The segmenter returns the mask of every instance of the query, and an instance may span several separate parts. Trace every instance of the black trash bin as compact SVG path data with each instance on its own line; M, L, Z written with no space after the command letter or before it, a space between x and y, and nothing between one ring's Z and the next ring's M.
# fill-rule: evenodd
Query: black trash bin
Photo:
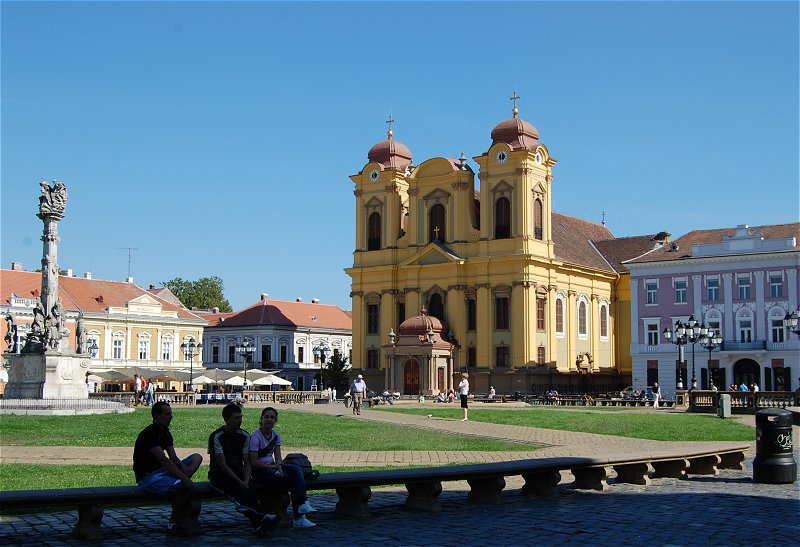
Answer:
M756 427L756 456L753 462L753 478L755 482L762 483L782 484L795 482L797 478L797 465L793 458L792 417L791 412L781 409L764 409L757 412L755 417Z

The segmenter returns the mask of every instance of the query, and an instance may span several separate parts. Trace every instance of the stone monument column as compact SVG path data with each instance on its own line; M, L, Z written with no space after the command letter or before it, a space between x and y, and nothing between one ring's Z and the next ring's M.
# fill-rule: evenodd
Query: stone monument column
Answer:
M88 359L84 359L72 352L61 340L67 338L69 332L65 327L66 314L58 293L59 271L57 256L59 238L57 224L63 217L68 198L66 185L58 181L53 181L53 186L42 180L38 216L44 223L42 239L43 247L41 293L34 309L34 318L24 346L19 355L7 355L10 366L9 381L5 394L6 399L21 398L27 399L54 398L88 398L88 392L85 382L85 373L88 366Z

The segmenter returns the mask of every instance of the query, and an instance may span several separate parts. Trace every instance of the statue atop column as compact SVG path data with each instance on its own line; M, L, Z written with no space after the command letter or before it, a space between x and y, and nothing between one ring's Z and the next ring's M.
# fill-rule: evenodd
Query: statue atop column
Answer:
M43 243L42 276L41 294L34 310L34 319L23 352L28 353L55 352L60 354L61 348L60 340L67 337L68 332L64 325L66 317L64 308L58 293L59 266L57 260L58 243L60 239L57 227L58 221L63 219L68 197L67 189L64 183L54 180L52 187L45 181L40 182L41 191L38 216L44 223L42 239Z
M44 180L40 182L41 190L41 195L39 199L39 216L43 221L45 216L57 217L56 220L61 220L67 203L68 195L66 185L56 180L53 181L52 187Z

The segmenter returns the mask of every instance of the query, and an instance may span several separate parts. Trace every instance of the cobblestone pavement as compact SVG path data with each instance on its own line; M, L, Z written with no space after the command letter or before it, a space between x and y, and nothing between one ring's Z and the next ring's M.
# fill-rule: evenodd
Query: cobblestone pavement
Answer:
M687 480L655 479L648 486L612 483L607 493L571 490L571 475L563 472L559 495L551 498L528 498L520 495L521 478L509 477L501 505L475 505L467 502L467 483L443 483L442 513L413 513L404 509L405 488L373 489L370 507L374 515L368 520L345 519L334 515L335 493L312 493L311 501L319 511L310 517L318 526L304 530L280 528L263 540L255 539L244 518L234 513L229 502L204 502L201 517L205 533L199 538L174 538L163 533L170 508L163 506L106 509L103 545L299 545L463 546L468 545L658 545L662 546L719 545L800 545L800 483L784 485L755 484L752 480L752 459L755 451L750 447L744 470L721 470L717 476L690 476ZM342 407L322 408L329 405L298 405L297 410L342 414L342 418L373 420L550 445L535 455L566 455L603 454L622 451L633 442L641 450L643 441L595 435L437 419L382 412L364 412L358 419L345 414ZM74 511L43 514L0 517L0 543L7 545L64 545L87 544L70 539L69 532L77 519ZM398 460L422 460L436 456L446 459L450 453L401 453ZM46 462L57 449L43 448ZM6 462L12 459L4 447L2 458ZM800 451L795 450L795 459L800 462ZM130 448L124 461L130 463ZM100 455L94 452L95 463Z

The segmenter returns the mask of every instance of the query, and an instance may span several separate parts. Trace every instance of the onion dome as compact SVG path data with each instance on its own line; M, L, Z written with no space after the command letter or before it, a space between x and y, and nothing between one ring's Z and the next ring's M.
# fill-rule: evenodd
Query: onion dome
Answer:
M433 331L435 333L441 333L444 327L442 323L437 317L433 316L425 315L423 310L423 315L412 317L401 323L398 329L400 335L426 335L429 331Z
M408 147L392 138L393 133L390 125L395 121L390 117L389 123L390 127L387 133L387 139L376 144L368 151L368 161L380 163L384 168L401 171L406 169L412 162L412 154Z
M501 142L508 144L514 150L524 149L535 150L538 145L539 134L537 129L531 124L517 117L518 111L516 104L512 111L513 118L502 121L492 130L491 137L494 144Z

